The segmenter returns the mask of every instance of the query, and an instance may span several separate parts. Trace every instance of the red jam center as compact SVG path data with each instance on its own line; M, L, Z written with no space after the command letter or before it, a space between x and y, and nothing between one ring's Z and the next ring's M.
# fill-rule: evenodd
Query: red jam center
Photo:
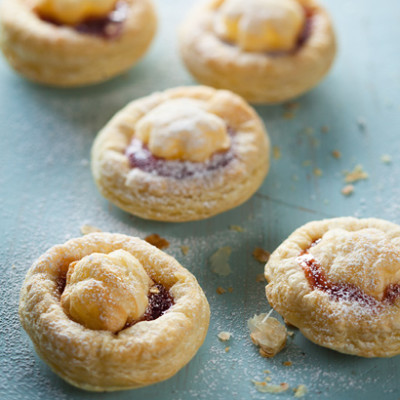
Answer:
M119 1L111 12L106 16L101 18L95 17L91 17L76 25L72 26L72 28L81 33L97 36L107 39L112 39L117 37L121 34L124 21L126 20L128 13L128 7L127 3L123 1ZM59 22L50 18L41 16L41 19L56 26L63 26Z
M392 305L400 295L400 284L391 284L387 286L384 292L384 295L381 301L377 300L373 296L366 294L363 290L352 284L342 283L333 283L327 278L319 262L311 255L307 248L300 256L298 261L303 270L312 290L320 290L328 293L333 300L338 301L340 300L356 302L360 305L365 306L378 307L384 304ZM320 239L310 246L313 247L320 242Z
M171 177L177 179L182 179L199 175L219 169L229 164L235 157L232 147L226 151L213 154L210 159L205 162L195 162L175 160L169 160L159 157L153 155L146 145L143 144L140 140L133 138L125 153L128 158L131 168L137 168L145 172L155 174L166 177ZM228 133L231 138L234 134L233 129L227 128Z
M144 314L143 319L147 321L151 321L156 319L163 315L174 303L173 299L169 292L165 287L160 284L156 284L151 288L156 288L154 293L150 292L148 298L148 305Z

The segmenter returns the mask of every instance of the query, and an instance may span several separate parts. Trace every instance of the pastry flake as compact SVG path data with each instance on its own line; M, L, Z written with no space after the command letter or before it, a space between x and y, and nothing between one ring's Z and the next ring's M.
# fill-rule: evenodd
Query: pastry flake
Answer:
M269 316L269 314L259 314L261 315L256 315L248 320L247 324L250 331L250 336L253 343L260 348L260 354L264 357L268 358L273 357L283 349L286 343L287 333L286 327L280 323L277 319Z
M113 203L132 214L148 219L179 222L208 218L237 206L247 200L261 185L269 169L269 139L262 122L254 110L240 97L228 91L199 86L175 88L136 100L126 106L104 127L95 140L92 150L92 172L100 192Z
M191 360L205 339L209 322L209 307L204 294L194 277L173 258L140 239L118 234L93 233L51 248L34 263L28 272L21 291L19 312L22 325L32 340L39 355L53 370L69 383L82 389L94 391L109 391L136 388L168 379Z
M336 48L335 36L329 16L323 7L316 0L223 0L219 1L209 0L203 4L195 7L182 24L179 35L181 55L185 64L194 77L201 83L222 89L232 90L252 103L278 103L294 98L311 89L327 74L335 58Z
M291 324L299 328L306 337L317 344L345 353L366 357L389 357L400 353L400 315L399 308L400 282L400 227L387 221L376 219L360 219L345 217L311 222L298 229L274 252L265 268L265 274L269 283L266 287L266 293L270 304Z

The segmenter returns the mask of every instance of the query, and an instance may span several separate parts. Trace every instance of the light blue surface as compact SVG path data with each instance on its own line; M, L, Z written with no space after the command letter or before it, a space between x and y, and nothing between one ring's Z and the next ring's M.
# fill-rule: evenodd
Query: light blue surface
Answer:
M0 59L0 195L0 264L0 399L14 400L65 399L265 399L275 396L257 392L250 379L264 379L264 369L270 369L273 383L287 382L293 387L302 383L307 385L310 399L396 399L400 398L399 357L388 359L365 359L342 355L312 344L297 331L284 351L272 360L261 358L247 335L246 320L254 314L268 310L263 284L255 281L264 268L250 254L258 245L272 251L297 227L308 221L325 217L349 215L382 217L400 224L400 94L400 1L386 0L378 4L371 0L325 1L335 22L340 49L337 61L329 77L315 90L299 99L299 107L293 120L283 119L283 106L257 107L267 126L273 146L279 146L282 158L273 160L270 173L259 192L241 207L206 221L183 224L170 224L151 222L132 217L110 205L97 193L87 162L95 135L114 113L131 100L168 87L195 83L181 65L176 49L176 27L194 1L182 0L165 1L157 0L161 24L156 41L143 61L129 73L108 83L85 89L63 90L45 88L26 82L11 71L4 61ZM105 230L141 236L156 232L171 241L168 251L196 275L210 302L212 313L210 329L205 343L191 363L170 380L144 389L110 394L92 394L75 389L62 381L37 357L28 338L19 325L17 311L19 290L26 271L34 260L51 246L80 235L80 228L85 222ZM231 263L233 272L228 278L220 278L209 271L208 258L221 246L232 246ZM354 196L344 197L340 192L344 185L342 171L353 169L356 164L362 164L370 179L356 183ZM216 336L222 329L233 333L229 353ZM233 293L216 295L217 286L233 287ZM383 154L391 155L393 164L385 165L380 159ZM246 230L243 234L230 230L229 225L240 225ZM182 244L190 246L189 254L184 257L179 249ZM343 154L339 161L330 155L335 148ZM290 391L277 397L284 399L294 397ZM323 171L319 178L312 172L317 167ZM290 368L281 364L288 360L294 363ZM321 126L330 127L328 133L321 133ZM365 129L357 123L365 120ZM309 159L311 166L302 166Z

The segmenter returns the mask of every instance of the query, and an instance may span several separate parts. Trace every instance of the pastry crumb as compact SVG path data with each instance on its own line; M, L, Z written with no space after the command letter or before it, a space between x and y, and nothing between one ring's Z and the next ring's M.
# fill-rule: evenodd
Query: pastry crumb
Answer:
M286 343L287 331L285 326L281 324L278 320L270 316L271 310L269 314L265 314L256 315L248 320L247 324L250 331L250 337L253 343L260 348L259 352L264 357L270 358L274 356L282 350Z
M333 150L331 154L332 154L332 156L336 159L340 159L341 157L342 156L340 151L338 150Z
M223 287L218 287L216 290L217 294L221 295L227 292L226 291Z
M318 177L322 176L323 173L321 169L319 168L315 168L313 171L314 175Z
M91 225L86 224L82 226L81 226L80 230L83 235L85 235L96 232L102 232L102 230L96 227Z
M264 274L258 274L256 277L256 282L265 282L265 278Z
M160 292L160 291L157 286L154 286L150 288L149 291L150 293L155 294L159 294Z
M233 288L232 287L228 287L228 292L231 293L233 292Z
M157 234L152 234L148 236L144 239L144 240L150 244L158 248L159 249L164 249L169 247L170 243L165 239L161 237Z
M230 351L230 347L228 345L225 349L225 351L226 353Z
M263 371L265 374L270 374L271 372L271 371L267 369Z
M266 263L269 260L270 254L269 252L261 248L257 247L253 250L252 256L258 261L262 263Z
M230 230L235 231L240 233L245 232L245 229L240 226L236 225L231 225L230 228Z
M16 267L14 263L11 267L11 269L15 269Z
M189 246L182 245L181 247L181 251L183 255L187 255L189 251L190 247L189 249Z
M392 159L391 156L387 154L383 154L381 157L381 162L385 164L390 164L392 163Z
M346 196L348 196L354 193L354 186L350 184L342 188L341 193Z
M362 180L368 179L369 175L364 171L362 165L358 164L360 165L356 165L353 171L345 173L345 182L348 183L353 183Z
M314 134L314 128L313 128L309 126L304 128L304 133L309 136Z
M311 160L307 160L303 161L302 165L305 167L310 166L311 166L312 163Z
M226 331L224 331L220 332L217 336L218 337L220 341L224 342L229 341L232 335L231 333Z
M232 251L231 247L227 246L228 247L223 247L219 249L210 257L211 271L218 275L223 276L228 276L232 272L229 263L229 258Z
M290 361L286 361L282 363L284 364L283 365L288 367L293 365L294 364Z
M282 383L278 385L270 384L265 381L258 381L252 380L252 382L258 391L262 393L266 393L275 394L282 393L288 390L290 386L286 383Z
M279 160L281 157L281 151L280 147L276 146L274 146L273 149L273 155L274 159Z
M289 337L293 337L294 336L294 332L292 331L288 331L287 334Z
M307 387L305 385L301 384L300 385L293 389L294 393L294 397L299 398L304 397L306 395L307 391Z
M321 132L324 133L328 133L330 130L329 126L325 125L321 127Z

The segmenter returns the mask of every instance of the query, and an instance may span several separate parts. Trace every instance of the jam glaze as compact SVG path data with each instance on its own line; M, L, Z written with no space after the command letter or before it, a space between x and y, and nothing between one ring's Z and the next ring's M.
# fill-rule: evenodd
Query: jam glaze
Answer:
M309 253L309 249L305 249L297 258L297 261L303 269L307 280L312 290L320 290L326 292L333 301L345 301L354 302L363 307L369 307L377 309L381 308L386 305L393 305L400 295L400 284L389 284L385 289L383 297L380 301L368 294L358 287L352 284L342 283L333 283L327 278L319 262ZM311 248L317 245L322 240L319 239L312 243L310 247Z
M148 305L146 309L145 313L141 319L139 320L127 322L123 329L129 328L139 322L144 321L151 321L155 320L163 315L170 307L174 305L174 299L166 288L162 285L156 283L150 288L148 296Z
M214 153L208 161L204 162L197 162L174 160L169 160L159 157L153 155L146 145L134 137L124 153L128 158L131 168L137 168L145 172L154 174L165 177L169 177L177 179L182 179L191 177L200 174L213 171L226 166L236 157L231 144L231 148L225 151ZM227 130L230 137L233 137L235 133L229 126Z
M89 35L98 36L104 39L116 39L122 32L123 24L128 16L129 6L125 1L118 1L116 4L114 9L107 15L101 18L95 17L91 17L78 24L70 27L80 33ZM46 16L39 16L44 21L57 26L66 26L53 19Z

